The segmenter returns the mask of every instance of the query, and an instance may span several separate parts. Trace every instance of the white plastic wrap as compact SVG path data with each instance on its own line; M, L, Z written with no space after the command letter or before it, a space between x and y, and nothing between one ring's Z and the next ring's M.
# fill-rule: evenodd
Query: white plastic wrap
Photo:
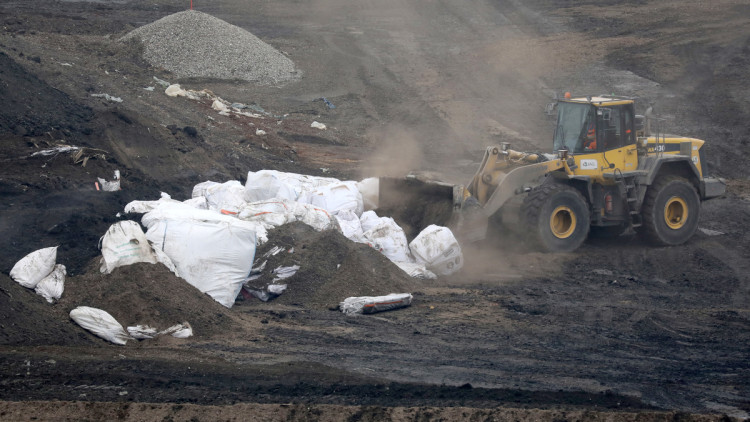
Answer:
M55 266L58 246L40 249L29 254L17 262L11 270L9 275L14 280L23 286L32 289L44 278L51 273Z
M59 300L63 293L64 289L64 284L66 272L66 267L61 264L57 264L49 275L44 278L36 285L35 290L36 293L44 297L49 303L53 303L57 300Z
M371 246L382 253L389 259L394 262L415 262L411 256L407 239L404 232L395 222L391 217L381 217L377 225L364 233L364 237Z
M70 318L83 328L104 339L118 345L125 345L131 338L119 322L107 312L103 310L95 308L83 306L79 306L70 312Z
M102 237L101 244L102 258L100 262L100 270L102 273L109 274L117 267L129 265L140 262L144 262L153 264L158 262L147 239L140 226L137 222L129 220L124 220L111 225L106 234Z
M364 210L373 210L378 208L379 200L379 178L373 177L371 178L367 178L357 183L357 187L362 196L364 204Z
M354 212L358 217L364 212L364 206L362 196L357 187L356 182L350 181L327 185L317 188L311 192L310 203L315 206L326 210L330 213L334 215L342 211L348 210Z
M250 272L254 257L256 245L256 230L263 228L256 224L209 211L193 209L182 205L183 208L171 206L158 208L143 217L144 224L149 228L146 234L147 239L153 243L155 249L161 249L174 263L181 276L200 291L208 294L224 306L231 307L242 286L242 282Z
M409 245L411 251L417 263L424 264L428 269L437 274L442 275L449 275L459 270L463 265L463 259L460 245L449 228L435 225L430 225L423 230Z
M364 237L364 232L363 232L359 217L351 210L345 210L338 213L335 217L343 235L353 241L362 243L365 242Z
M413 297L410 293L400 293L398 294L391 294L384 296L370 297L366 296L360 297L351 297L347 298L342 302L340 302L339 307L342 312L348 315L359 314L368 314L406 307L410 305Z

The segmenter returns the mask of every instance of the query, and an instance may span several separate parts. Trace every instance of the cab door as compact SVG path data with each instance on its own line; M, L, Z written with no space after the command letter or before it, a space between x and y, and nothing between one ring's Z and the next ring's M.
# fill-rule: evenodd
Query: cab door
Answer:
M636 170L638 164L637 159L636 142L634 122L634 112L632 104L624 104L597 108L597 141L603 164L603 173L627 172Z

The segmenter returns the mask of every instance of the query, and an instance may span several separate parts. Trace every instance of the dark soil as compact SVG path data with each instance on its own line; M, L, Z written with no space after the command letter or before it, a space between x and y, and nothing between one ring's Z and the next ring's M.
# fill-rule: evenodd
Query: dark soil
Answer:
M281 284L287 284L287 291L279 297L273 303L301 306L308 309L337 309L339 302L350 296L377 296L410 291L416 283L380 252L365 244L354 243L335 230L317 232L303 223L291 223L269 232L269 241L256 251L256 265L268 261L261 277L251 283L254 287L263 288L274 281L273 270L279 267L301 266L294 276L275 282ZM283 251L265 258L265 254L275 247L283 247Z

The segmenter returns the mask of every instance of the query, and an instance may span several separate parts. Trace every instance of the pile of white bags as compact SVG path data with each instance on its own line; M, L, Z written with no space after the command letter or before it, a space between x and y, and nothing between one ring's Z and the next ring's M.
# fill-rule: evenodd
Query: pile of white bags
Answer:
M26 288L33 289L50 303L52 303L60 298L64 290L64 283L66 272L65 266L60 264L56 264L57 254L57 247L48 247L32 252L17 262L11 270L9 275L14 280Z

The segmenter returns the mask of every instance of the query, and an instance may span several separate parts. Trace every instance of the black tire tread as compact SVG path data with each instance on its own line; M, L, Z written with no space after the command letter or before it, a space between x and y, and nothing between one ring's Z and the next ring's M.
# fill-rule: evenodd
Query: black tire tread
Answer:
M520 209L522 224L526 227L526 232L531 234L530 239L533 244L538 247L544 247L544 243L540 237L540 233L537 229L540 217L540 213L545 203L549 197L560 191L566 191L573 192L583 203L587 203L583 195L576 189L568 185L560 183L545 183L533 189L524 200ZM588 225L588 220L582 223Z
M693 189L693 185L684 177L672 175L660 178L650 186L646 193L641 210L643 224L637 232L647 241L655 245L669 245L663 241L657 232L656 223L656 213L651 212L659 194L665 187L674 181L679 181L688 185ZM688 212L699 212L699 210L688 210Z

